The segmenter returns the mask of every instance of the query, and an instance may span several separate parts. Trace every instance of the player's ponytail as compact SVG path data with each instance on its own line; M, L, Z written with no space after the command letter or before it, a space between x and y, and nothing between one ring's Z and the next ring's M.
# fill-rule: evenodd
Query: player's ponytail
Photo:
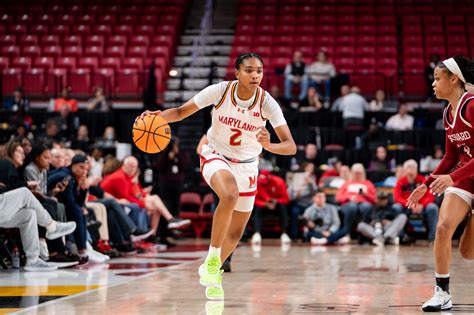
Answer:
M257 54L252 52L247 52L249 53L243 53L238 56L235 61L235 69L238 70L240 69L240 65L242 64L245 59L253 58L257 58L262 64L263 66L263 60L260 55Z

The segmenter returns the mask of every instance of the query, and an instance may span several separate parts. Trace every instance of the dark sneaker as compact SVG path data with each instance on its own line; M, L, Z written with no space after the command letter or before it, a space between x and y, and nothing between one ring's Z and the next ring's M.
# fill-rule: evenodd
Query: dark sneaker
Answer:
M79 265L83 265L88 263L89 261L89 257L87 256L79 256Z
M153 234L153 230L145 231L141 229L137 229L135 232L130 235L130 238L132 242L135 242L147 239L148 238Z
M74 255L70 254L65 254L59 253L50 257L48 262L49 262L59 268L67 268L72 267L79 264L80 259L79 256Z
M221 267L221 271L222 270L225 272L231 272L231 262L228 258L227 260L225 260Z
M185 228L191 224L191 220L187 219L172 218L168 223L168 229L181 229Z
M118 252L122 254L128 255L132 255L137 253L137 252L133 246L129 244L120 244L115 247Z

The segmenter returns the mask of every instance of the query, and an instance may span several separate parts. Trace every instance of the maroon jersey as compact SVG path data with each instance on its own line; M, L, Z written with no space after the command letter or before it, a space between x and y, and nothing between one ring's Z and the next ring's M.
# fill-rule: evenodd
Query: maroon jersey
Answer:
M446 131L446 153L440 164L432 174L449 174L455 183L454 187L458 187L457 183L467 180L471 183L474 179L474 129L472 124L474 123L474 94L465 93L461 98L454 114L452 114L452 105L450 104L445 108L443 116L444 123L444 127ZM473 193L471 184L460 187ZM430 176L424 184L430 185L434 179Z

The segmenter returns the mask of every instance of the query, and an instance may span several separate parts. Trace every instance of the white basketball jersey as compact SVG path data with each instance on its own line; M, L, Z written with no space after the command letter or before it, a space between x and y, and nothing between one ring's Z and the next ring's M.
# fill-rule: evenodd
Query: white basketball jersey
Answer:
M261 88L258 87L255 94L251 100L250 106L247 108L239 106L236 95L237 81L230 82L224 82L208 87L194 97L195 103L201 108L207 106L209 102L213 101L214 107L212 118L212 124L207 133L210 147L226 157L239 160L245 160L258 157L263 148L257 140L256 135L260 127L265 127L267 119L263 114L267 112L274 113L271 120L273 127L277 127L286 123L280 108L274 99ZM266 107L267 111L261 109Z

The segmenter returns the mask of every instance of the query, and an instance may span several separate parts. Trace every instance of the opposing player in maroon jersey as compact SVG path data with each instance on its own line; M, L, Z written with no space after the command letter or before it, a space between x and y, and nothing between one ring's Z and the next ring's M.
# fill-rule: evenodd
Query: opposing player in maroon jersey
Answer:
M451 260L452 237L457 227L471 210L474 197L474 106L474 95L465 90L471 90L474 80L474 62L460 56L443 60L435 69L433 87L435 96L439 99L447 100L450 104L445 108L443 117L446 134L446 154L438 167L426 180L424 184L418 186L408 199L407 207L414 207L429 188L432 193L437 195L444 194L444 199L440 209L434 244L436 286L434 296L422 305L423 311L440 311L452 308L451 294L449 290L449 268Z

